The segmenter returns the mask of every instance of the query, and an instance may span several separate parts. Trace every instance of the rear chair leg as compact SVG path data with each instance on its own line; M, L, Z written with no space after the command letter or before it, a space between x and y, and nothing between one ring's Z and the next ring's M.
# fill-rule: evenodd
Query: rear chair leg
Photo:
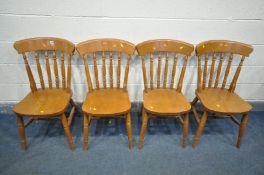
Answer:
M130 112L129 112L126 117L126 122L127 132L129 144L130 151L131 150L133 149L133 145L132 132L131 123L131 119Z
M196 96L191 103L191 105L195 105L197 103L198 99Z
M64 113L63 113L61 117L61 120L65 133L69 143L71 151L75 150L74 149L74 144L72 138L72 137L69 126L68 125L67 119Z
M200 121L198 129L196 133L192 147L195 148L200 138L202 131L203 133L204 126L206 122L207 118L207 111L204 111L203 115L202 116L201 121Z
M143 107L142 114L142 126L140 134L139 149L143 149L142 148L143 143L146 130L148 121L148 118L147 113L146 113L144 108Z
M182 147L185 148L187 144L188 130L189 120L188 113L186 113L185 115L184 113L183 126L183 138Z
M23 117L19 115L17 115L17 123L18 127L19 135L21 142L21 147L23 151L24 149L24 152L27 148L27 146L25 134L25 130L24 126Z
M73 100L71 97L70 103L73 107L74 106L77 112L80 113L79 109L78 109L77 105Z
M195 105L197 103L198 99L196 96L191 103L191 107L195 118L197 124L201 123L200 122L200 119L196 110Z
M240 144L241 145L244 134L248 119L248 114L243 114L241 121L240 127L239 130L239 135L237 141L236 147L239 148L240 148Z
M84 138L84 150L88 150L88 143L89 129L89 125L91 120L91 116L86 114L84 114L83 126Z

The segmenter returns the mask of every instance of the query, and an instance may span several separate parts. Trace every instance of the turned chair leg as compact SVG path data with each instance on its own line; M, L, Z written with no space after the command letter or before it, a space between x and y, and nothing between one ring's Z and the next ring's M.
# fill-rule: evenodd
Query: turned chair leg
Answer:
M204 111L203 115L202 116L201 121L200 121L198 129L196 133L192 147L195 148L200 138L202 131L203 133L204 126L206 122L207 118L207 111Z
M243 114L241 121L240 127L239 129L239 133L236 146L238 148L240 148L240 144L241 145L244 134L248 119L248 114Z
M88 144L89 130L89 125L91 120L91 116L86 114L84 114L83 126L84 138L84 150L88 150L88 146L89 148Z
M188 130L189 120L188 113L186 113L185 115L184 113L183 126L183 138L182 147L185 148L187 144Z
M147 127L148 119L147 112L146 114L144 107L142 110L142 126L140 134L139 149L142 149L143 143L144 138Z
M74 145L72 137L69 126L68 125L67 119L64 113L63 113L61 117L61 120L65 133L70 146L71 151L75 150L74 149Z
M27 148L27 146L25 134L25 130L24 126L23 117L18 115L17 116L17 122L19 134L20 139L21 143L21 147L23 151L24 149L24 152Z
M126 122L127 132L129 144L130 151L131 150L133 149L133 145L132 132L131 123L131 119L130 112L129 112L126 117Z

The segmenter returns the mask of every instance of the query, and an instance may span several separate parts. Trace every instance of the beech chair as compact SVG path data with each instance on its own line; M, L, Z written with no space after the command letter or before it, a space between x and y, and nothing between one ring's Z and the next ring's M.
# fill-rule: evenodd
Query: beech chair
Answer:
M187 63L189 57L194 50L194 46L190 44L181 41L173 40L159 39L161 40L154 40L146 41L137 45L137 50L139 54L142 61L142 68L144 83L144 92L143 99L144 97L142 112L142 126L140 134L139 149L142 149L143 142L148 121L150 118L158 116L161 117L174 117L180 119L181 123L183 127L183 138L182 147L185 147L187 143L188 127L188 114L191 109L191 106L182 93L182 87ZM177 65L182 60L181 71L179 78L175 77L176 73ZM147 74L146 67L146 59L148 59L149 65L149 74ZM157 59L158 64L157 68L154 72L154 63ZM171 78L168 77L169 67L171 68ZM169 62L173 62L173 67L169 66ZM163 78L162 80L161 73L163 71ZM155 82L154 73L156 76L156 84ZM175 83L178 78L178 84ZM165 61L165 65L161 62ZM184 115L183 120L181 115Z
M55 118L59 118L61 121L69 143L71 150L74 150L74 145L69 126L70 126L74 116L74 112L77 107L72 99L71 84L71 58L75 49L75 45L69 41L60 38L42 37L37 38L32 38L18 41L14 43L14 47L20 55L22 54L29 81L31 92L22 100L14 106L13 110L17 115L17 121L20 139L21 139L21 145L23 150L27 149L25 134L25 128L34 120L48 119ZM65 111L69 103L73 106L67 119L65 115ZM34 76L34 72L38 72L39 82L39 86L38 88ZM24 124L23 117L29 117L28 121ZM68 67L65 67L66 57L67 59ZM43 69L46 70L46 74L43 74ZM65 69L67 68L67 74L66 76ZM35 67L36 71L30 67ZM52 72L54 72L54 77L52 77ZM49 55L52 55L51 61ZM59 63L61 63L61 67L59 68ZM59 74L61 74L61 79L59 78ZM43 82L48 79L47 83ZM54 71L51 70L53 66Z
M213 40L207 41L201 43L196 46L196 53L198 57L198 87L196 91L196 96L192 102L192 110L194 114L196 121L199 126L196 133L192 147L195 148L199 140L205 124L207 120L208 114L213 114L213 117L229 118L240 127L236 146L239 148L241 144L248 118L248 114L252 109L251 105L244 101L240 96L235 93L236 84L244 61L247 56L253 51L253 47L246 44L233 41L221 40ZM202 105L203 109L203 113L201 118L199 117L197 112L195 108L195 104L200 101ZM241 60L240 61L237 67L233 66L235 69L231 68L232 63L232 62ZM235 115L242 115L242 119L240 123L235 117ZM228 83L229 76L230 72L234 72L230 83Z
M88 150L88 144L89 126L91 122L91 119L97 119L115 117L125 118L128 136L129 146L130 149L133 149L132 137L131 120L130 114L131 106L127 90L127 86L129 70L129 66L132 54L134 53L135 47L133 44L123 40L115 39L96 39L82 42L77 45L77 50L83 59L88 87L88 93L83 104L82 109L84 113L83 127L84 133L84 150ZM90 66L93 67L93 75L90 71ZM121 76L122 74L124 78L122 84ZM88 65L88 61L92 61L90 65ZM124 59L125 66L122 64ZM107 77L107 72L109 76L109 80ZM100 72L102 76L99 77ZM116 80L114 83L114 79Z

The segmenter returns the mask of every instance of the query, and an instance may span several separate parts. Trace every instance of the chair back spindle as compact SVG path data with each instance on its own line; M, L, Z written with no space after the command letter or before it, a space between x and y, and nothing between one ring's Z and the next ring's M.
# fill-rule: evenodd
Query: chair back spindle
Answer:
M203 77L203 90L205 88L207 75L207 68L208 60L208 56L206 53L204 66Z
M64 90L66 88L65 79L65 67L64 63L65 65L64 59L64 55L65 54L61 53L61 68L62 82L62 86Z
M184 58L184 64L181 71L180 76L178 83L177 90L179 92L181 92L182 88L182 86L183 82L186 69L187 61L188 61L188 57L186 55Z
M109 68L110 78L110 88L113 88L113 59L112 52L110 52L110 64Z
M125 71L124 83L123 88L126 89L127 87L128 78L129 68L130 63L131 59L131 55L129 55L127 61Z
M44 83L42 71L39 59L39 53L37 52L35 52L35 56L37 67L37 69L40 81L41 87L43 89L45 89L45 84Z
M99 89L99 79L98 72L97 61L97 57L95 51L93 54L94 69L94 73L96 81L96 89Z
M176 65L177 67L177 62L178 58L176 54L174 57L174 59L173 66L171 78L170 88L173 89L174 85L174 78L176 74L176 67L177 69Z
M223 57L224 59L223 53L221 53L220 58L219 65L218 63L217 73L215 81L214 88L217 88L218 85L221 72L223 61Z
M208 84L208 87L211 88L214 74L214 70L216 58L215 54L214 53L212 60L212 62L210 70L210 76Z
M118 63L117 76L118 76L117 79L117 88L120 88L120 83L121 69L121 54L119 51L118 58Z
M45 51L45 55L46 67L48 79L49 88L52 88L52 84L51 73L49 60L48 51Z
M169 56L167 51L166 56L165 68L164 73L163 84L163 88L166 88L167 80L168 73L169 61Z
M102 55L102 63L103 63L102 67L103 81L104 88L106 88L106 61L105 52L103 52Z
M54 66L54 71L56 83L56 88L59 88L59 80L58 69L57 60L56 53L57 52L53 51L53 58L54 64L53 62Z

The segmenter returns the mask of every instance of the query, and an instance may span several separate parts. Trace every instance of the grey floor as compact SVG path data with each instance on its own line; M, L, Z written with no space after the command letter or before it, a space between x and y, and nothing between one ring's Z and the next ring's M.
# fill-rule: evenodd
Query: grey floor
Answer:
M186 149L181 148L182 134L182 127L173 119L157 119L150 121L143 148L140 152L137 148L141 123L139 113L132 113L133 135L133 141L135 146L133 151L129 151L125 125L123 120L108 120L93 121L90 128L89 141L89 152L83 151L82 117L76 117L71 129L73 135L75 146L75 152L70 152L67 141L60 122L56 120L46 121L36 121L29 126L26 130L28 149L26 152L21 151L18 135L15 114L3 112L0 116L0 174L25 174L29 175L48 174L74 174L123 175L160 174L164 175L179 174L193 174L197 175L216 174L238 174L243 175L260 174L264 174L264 112L251 112L243 144L239 150L234 146L237 138L238 128L231 120L223 119L209 119L197 148L193 149L191 145L197 127L191 114L190 125L189 130L188 145Z

